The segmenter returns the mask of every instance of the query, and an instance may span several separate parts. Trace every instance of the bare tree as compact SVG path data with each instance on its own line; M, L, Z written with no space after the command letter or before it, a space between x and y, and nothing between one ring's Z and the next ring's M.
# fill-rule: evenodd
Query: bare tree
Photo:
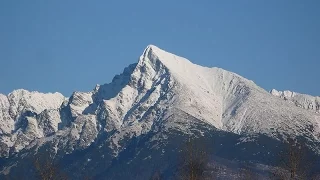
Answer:
M310 178L309 175L309 170L312 166L312 162L308 159L307 155L307 149L304 144L303 144L295 139L289 138L287 143L284 149L280 152L279 157L280 166L281 168L276 169L273 173L272 178L273 176L273 179L306 179Z
M209 177L208 168L209 158L208 153L204 147L204 144L199 144L199 142L196 146L195 140L191 140L189 139L182 151L181 161L180 166L178 172L177 179L186 180L199 180L212 179L212 177Z

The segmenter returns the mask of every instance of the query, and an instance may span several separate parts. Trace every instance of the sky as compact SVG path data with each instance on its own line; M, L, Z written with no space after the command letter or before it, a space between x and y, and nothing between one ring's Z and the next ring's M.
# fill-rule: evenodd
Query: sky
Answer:
M163 0L159 1L149 0L124 1L120 0L34 0L30 1L24 0L1 0L0 5L0 93L7 94L15 89L23 88L31 91L50 92L60 92L66 96L70 96L73 91L91 91L96 84L108 83L128 65L137 62L139 57L148 44L152 44L172 53L185 57L196 64L211 67L219 67L234 72L254 81L258 85L267 90L274 88L280 90L290 90L303 93L320 96L320 0L314 0L231 0Z

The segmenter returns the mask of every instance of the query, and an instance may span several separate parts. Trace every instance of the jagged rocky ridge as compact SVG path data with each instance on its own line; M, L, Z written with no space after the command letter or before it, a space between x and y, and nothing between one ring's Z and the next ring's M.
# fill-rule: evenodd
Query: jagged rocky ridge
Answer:
M316 112L316 113L320 113L320 97L318 96L314 97L306 94L302 94L290 91L278 91L274 89L273 88L270 92L272 95L277 96L285 100L293 102L296 106L306 109L312 110Z
M270 93L259 87L255 83L236 74L219 68L209 68L196 65L186 59L164 51L155 46L151 45L145 49L138 62L127 67L122 74L115 76L111 83L97 86L90 92L74 92L68 100L59 93L51 94L45 94L23 90L17 90L7 96L0 95L0 152L2 157L18 156L23 152L36 151L40 148L48 146L56 154L69 154L90 149L107 148L110 158L120 157L121 153L126 152L128 147L136 138L150 136L148 142L156 141L155 146L162 142L167 144L166 139L170 139L170 132L180 132L184 134L192 134L196 132L205 134L204 130L195 125L201 122L201 127L207 126L218 131L244 136L260 134L275 140L284 139L288 136L301 136L307 139L310 146L315 152L319 152L320 130L319 98L286 91L281 93L273 89Z

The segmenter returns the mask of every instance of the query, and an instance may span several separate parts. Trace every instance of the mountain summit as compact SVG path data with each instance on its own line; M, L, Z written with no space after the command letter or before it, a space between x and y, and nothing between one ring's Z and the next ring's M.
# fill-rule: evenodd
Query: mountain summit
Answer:
M121 159L121 155L129 149L131 143L137 138L150 137L149 142L157 141L157 146L161 148L173 131L188 135L198 132L204 133L203 128L209 127L221 132L237 135L250 135L261 134L275 140L280 140L290 136L302 136L309 140L312 148L315 152L319 152L320 130L319 98L295 93L281 92L274 90L270 93L259 87L255 83L236 74L219 68L210 68L197 65L184 58L165 51L153 45L149 45L140 57L138 63L130 65L124 69L123 73L114 77L111 83L96 86L91 92L74 92L71 97L67 99L58 93L52 94L45 94L23 90L14 91L7 96L0 94L0 156L9 157L19 154L23 150L30 151L45 147L53 150L55 154L72 154L77 151L107 147L111 159L117 157Z

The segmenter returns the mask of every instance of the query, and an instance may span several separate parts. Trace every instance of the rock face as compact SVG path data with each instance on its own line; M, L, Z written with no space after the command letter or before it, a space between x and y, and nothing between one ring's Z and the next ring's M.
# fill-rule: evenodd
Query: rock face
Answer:
M154 147L160 147L173 142L168 142L171 132L179 132L186 135L217 131L232 134L236 136L261 134L271 139L279 140L288 136L302 136L312 143L311 147L315 152L319 152L320 132L320 119L319 108L319 98L287 91L281 92L274 90L270 93L259 87L255 83L236 74L219 68L207 68L192 63L186 59L167 52L155 46L151 45L146 48L136 64L131 65L124 69L123 73L114 77L111 83L97 86L90 92L74 92L68 100L59 93L51 94L45 94L23 90L14 91L7 96L0 94L0 131L1 157L9 157L23 150L38 149L46 145L57 154L72 154L76 151L91 152L85 156L92 161L92 150L102 158L122 158L121 154L127 152L133 142L137 142L137 138L143 139ZM106 148L105 152L100 152L100 148ZM215 130L203 131L207 128Z

